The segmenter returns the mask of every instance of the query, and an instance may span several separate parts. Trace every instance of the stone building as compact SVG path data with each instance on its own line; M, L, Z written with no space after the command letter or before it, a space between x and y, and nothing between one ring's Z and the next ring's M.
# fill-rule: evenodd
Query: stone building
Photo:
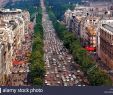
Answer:
M111 68L113 68L113 23L108 23L106 24L107 23L101 25L100 30L98 36L99 40L98 49L98 55L104 63L105 63Z
M7 81L8 77L11 73L11 69L13 66L13 60L14 62L19 49L21 49L22 45L22 44L25 40L25 32L28 32L28 27L30 20L30 16L29 12L20 10L20 9L11 10L9 9L0 9L0 43L1 41L0 46L0 69L1 67L0 72L1 70L0 75L1 73L0 80L1 78L0 83L0 85L5 85L5 84Z

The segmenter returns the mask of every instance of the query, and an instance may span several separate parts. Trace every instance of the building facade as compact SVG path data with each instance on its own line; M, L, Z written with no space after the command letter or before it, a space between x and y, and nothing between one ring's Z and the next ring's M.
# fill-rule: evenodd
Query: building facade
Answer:
M106 24L102 24L101 28L100 26L100 32L99 30L100 35L99 36L100 42L99 49L100 47L99 53L100 54L98 54L100 58L101 58L103 62L107 64L110 68L113 68L113 23L108 24L110 23Z
M29 12L20 10L20 9L11 10L9 9L0 9L0 43L1 41L0 46L0 69L1 67L0 72L1 76L0 77L0 85L6 85L8 77L11 73L11 70L13 66L13 61L17 60L15 59L17 55L19 49L21 49L22 45L22 44L25 40L25 33L28 32L28 27L30 20L30 16Z

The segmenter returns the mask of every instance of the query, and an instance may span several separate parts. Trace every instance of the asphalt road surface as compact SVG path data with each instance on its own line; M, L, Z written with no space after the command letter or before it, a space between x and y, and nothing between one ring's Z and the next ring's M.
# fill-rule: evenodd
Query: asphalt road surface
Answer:
M58 38L53 27L52 22L51 20L50 22L48 15L46 11L45 4L44 6L43 0L41 0L42 13L43 15L42 19L42 23L44 31L44 58L46 71L45 78L45 85L52 86L75 86L73 85L78 86L84 86L88 85L88 81L86 77L85 77L83 72L81 70L79 65L75 63L72 55L71 55L67 49L63 46L63 42Z

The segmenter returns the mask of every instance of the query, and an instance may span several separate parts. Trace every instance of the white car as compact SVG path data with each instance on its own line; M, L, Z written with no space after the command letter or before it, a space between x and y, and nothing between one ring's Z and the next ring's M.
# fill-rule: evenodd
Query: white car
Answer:
M60 84L60 81L56 82L59 84Z
M69 77L71 77L71 74L69 74Z
M66 59L70 60L73 58L69 57Z
M45 82L46 85L48 83L46 79Z
M80 70L77 70L78 73L80 73Z
M46 66L49 68L50 68L50 65Z
M69 79L66 80L69 82Z
M57 60L53 58L53 61L55 61Z
M59 68L62 66L58 65Z
M45 77L47 77L47 74L45 74Z
M46 75L47 73L47 75L51 73L47 72Z
M75 79L71 78L71 82L72 81Z
M67 83L64 83L64 86L68 86Z
M74 75L71 76L75 79L76 79L76 76Z
M50 86L52 84L48 83L46 85Z
M58 73L56 76L57 77L59 77Z
M65 77L63 80L62 78L63 82L67 82L66 81Z
M69 63L72 61L68 60Z

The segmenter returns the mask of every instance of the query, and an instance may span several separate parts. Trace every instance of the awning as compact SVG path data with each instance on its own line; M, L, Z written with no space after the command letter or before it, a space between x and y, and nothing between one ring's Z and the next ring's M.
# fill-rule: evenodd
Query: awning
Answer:
M92 47L88 46L84 48L88 51L93 51L97 49L94 47Z
M14 65L23 64L24 64L24 61L22 61L14 60L13 63Z

